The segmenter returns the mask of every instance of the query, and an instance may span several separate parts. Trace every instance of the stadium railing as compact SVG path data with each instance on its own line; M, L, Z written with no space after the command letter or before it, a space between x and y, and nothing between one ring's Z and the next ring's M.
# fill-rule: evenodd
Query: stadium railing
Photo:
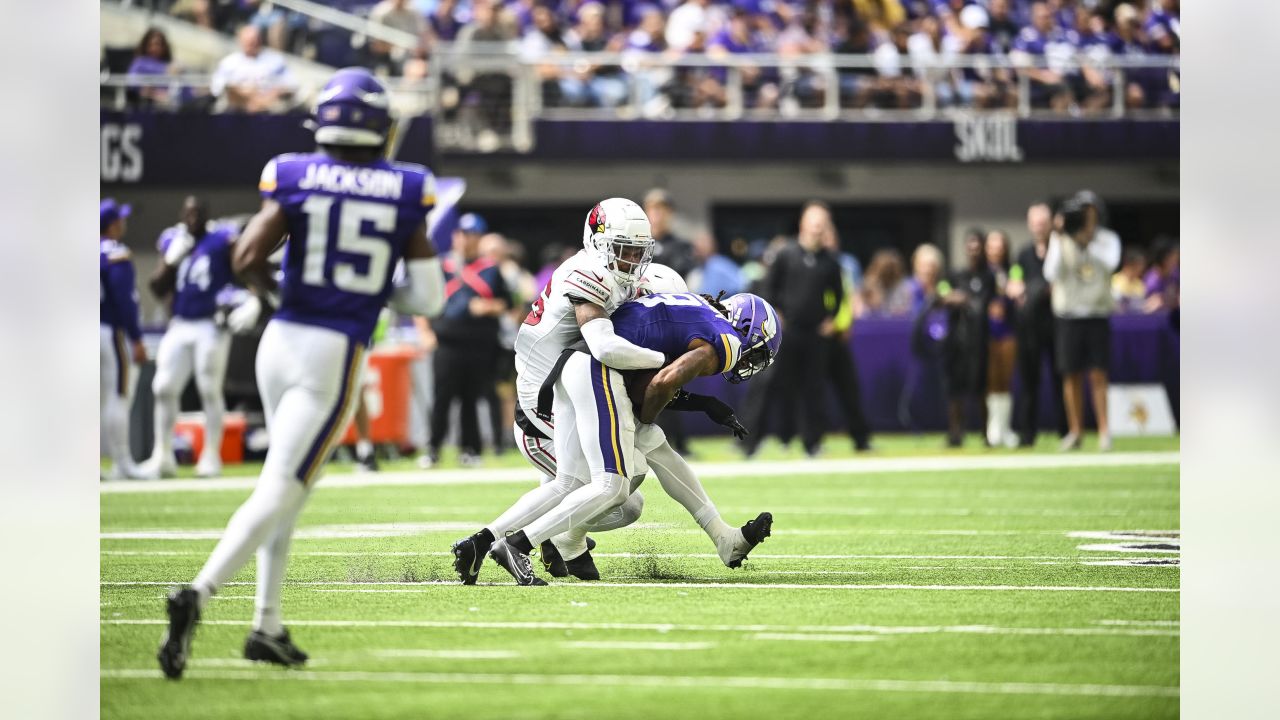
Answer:
M490 151L499 149L528 150L532 145L532 124L538 120L654 120L885 121L949 120L959 114L998 112L1024 118L1050 117L1086 120L1176 118L1177 104L1134 108L1126 106L1126 85L1140 73L1175 90L1180 63L1177 56L1118 57L1047 62L1042 57L1023 64L1003 56L961 56L929 67L905 62L901 69L929 82L919 82L916 104L908 108L854 107L842 81L852 77L879 82L874 55L824 55L790 56L742 54L713 58L700 55L672 57L655 53L569 53L527 58L510 43L477 43L467 47L440 43L433 50L426 79L387 78L396 112L406 116L431 114L440 149ZM1065 112L1032 106L1032 82L1025 70L1034 67L1052 69L1068 76L1090 67L1107 79L1107 105L1086 110L1070 102ZM185 109L193 104L182 99L208 97L209 75L132 76L102 73L103 107L120 110L136 105L139 87L169 88L169 101L149 104L155 109ZM619 82L625 85L625 97L612 106L571 106L554 101L559 78L600 67L614 69L615 93ZM969 104L943 105L932 85L953 79L967 68L991 78L1002 76L1007 101L999 107L981 109ZM776 98L764 107L753 104L754 89L747 76L766 77L776 88ZM715 100L689 108L687 95L709 79L716 84ZM292 108L308 108L318 87L313 83L298 89Z

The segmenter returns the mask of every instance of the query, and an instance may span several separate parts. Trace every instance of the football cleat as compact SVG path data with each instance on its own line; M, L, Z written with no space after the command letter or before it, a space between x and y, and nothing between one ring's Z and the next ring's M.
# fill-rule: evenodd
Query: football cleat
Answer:
M545 571L554 577L562 578L568 576L569 572L566 568L562 555L550 539L541 543L539 556ZM586 537L586 543L588 551L595 548L596 544L592 538Z
M254 629L247 637L244 646L243 655L245 659L257 662L266 662L287 667L295 667L303 665L308 659L308 655L292 643L287 630L283 630L279 636L272 636Z
M479 570L483 562L485 554L489 549L489 544L482 538L480 532L453 543L452 550L455 558L453 566L461 581L465 585L474 585L477 580Z
M535 575L530 557L510 547L503 538L494 543L488 554L492 559L508 571L520 586L541 586L549 584Z
M726 563L728 567L735 569L741 567L742 563L754 547L764 542L766 538L770 536L773 518L770 512L763 512L754 519L744 524L740 530L745 544L735 550L730 560Z
M362 472L379 472L379 465L376 457L376 453L371 452L366 455L357 457L356 462L357 471Z
M157 653L157 659L166 678L178 680L182 675L190 653L190 645L197 624L200 618L199 599L197 591L189 587L172 589L167 600L168 628Z
M540 546L539 557L545 571L552 576L559 578L567 577L568 573L563 558L551 540L544 540Z
M596 581L600 580L600 575L598 570L595 565L589 550L579 556L573 559L565 561L565 568L569 574L581 580L588 581Z

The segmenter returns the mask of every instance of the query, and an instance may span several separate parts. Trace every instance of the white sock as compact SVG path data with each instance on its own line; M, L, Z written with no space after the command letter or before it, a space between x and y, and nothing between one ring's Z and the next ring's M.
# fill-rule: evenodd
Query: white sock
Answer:
M684 507L717 546L731 538L736 529L726 524L690 466L667 442L645 455L646 459L666 492Z
M220 389L216 396L213 392L202 393L202 401L204 408L205 419L204 446L200 460L207 463L211 462L217 465L221 465L221 449L224 432L224 405Z
M586 537L588 530L584 527L580 526L571 529L564 533L554 536L551 540L561 555L562 559L566 561L575 559L587 551Z
M570 530L626 501L630 485L626 477L613 473L603 472L590 483L576 489L563 498L561 502L523 528L527 538L535 547L544 540Z
M255 608L254 628L272 636L279 636L283 631L281 604L281 592L288 560L291 541L299 508L289 520L282 520L279 527L269 541L258 548L257 555L257 585Z
M564 476L558 476L556 480L548 483L543 483L524 494L517 502L487 526L495 538L501 538L508 533L524 527L558 505L573 488L583 485L580 481Z
M356 445L356 454L358 458L365 458L371 456L374 449L371 441L363 439L358 439Z
M222 537L193 582L198 591L212 594L245 565L251 554L286 523L291 523L305 501L307 489L296 478L272 475L262 475L253 494L239 507L230 520Z
M178 407L178 397L166 394L156 396L154 407L154 432L155 436L151 461L166 466L173 464L173 431L175 426Z

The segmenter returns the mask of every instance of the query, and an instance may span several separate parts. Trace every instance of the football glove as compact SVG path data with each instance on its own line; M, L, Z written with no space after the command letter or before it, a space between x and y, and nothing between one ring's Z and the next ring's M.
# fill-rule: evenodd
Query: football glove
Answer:
M184 225L177 225L164 252L163 260L165 264L171 267L176 266L194 249L196 243L195 239Z
M251 295L248 299L228 313L226 317L226 325L233 334L246 334L250 332L256 327L262 311L262 303L257 296Z

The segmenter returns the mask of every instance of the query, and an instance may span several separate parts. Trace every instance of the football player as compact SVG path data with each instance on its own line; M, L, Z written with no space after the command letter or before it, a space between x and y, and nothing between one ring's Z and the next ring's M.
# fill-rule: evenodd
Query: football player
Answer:
M423 166L380 159L391 122L387 90L364 68L338 70L320 92L311 122L318 152L280 155L266 164L261 177L262 208L249 222L232 252L232 267L256 294L258 304L273 303L267 258L286 239L278 308L264 331L257 354L256 371L271 443L255 490L230 519L223 536L191 585L172 590L167 600L168 628L156 657L166 677L180 678L188 658L193 633L207 599L257 552L257 597L253 628L244 645L244 658L290 666L302 665L308 657L292 641L281 620L280 596L294 523L330 451L350 419L360 381L363 354L385 302L404 314L438 314L444 299L443 273L426 231L425 218L434 203L434 176ZM403 259L403 282L392 283L393 273Z
M205 416L204 447L196 467L196 474L201 477L215 477L220 474L224 408L223 386L230 347L230 335L214 321L219 295L233 280L230 256L236 230L230 225L216 226L210 222L206 205L196 197L188 196L183 203L179 224L165 230L159 238L160 261L148 283L152 293L162 301L171 300L172 317L156 352L156 368L152 386L154 396L155 440L151 456L142 468L148 477L172 477L177 473L173 448L173 433L181 395L193 373Z
M585 542L585 522L625 502L633 489L630 482L617 482L614 477L628 478L626 467L635 464L651 447L636 448L632 404L620 374L579 352L566 353L561 372L554 376L554 415L562 430L554 436L558 464L554 493L542 492L562 499L554 506L533 515L522 528L494 543L489 554L523 585L545 584L533 574L528 556L535 545L554 538L561 555L569 562L583 557L583 574L598 579ZM733 382L742 382L772 363L781 341L776 315L767 302L753 295L734 296L724 307L690 293L645 295L615 311L618 335L634 343L660 352L673 361L654 376L644 395L644 404L637 414L642 423L651 423L684 384L699 376L722 373ZM772 519L766 512L746 528L757 542L767 535ZM566 418L576 426L577 432L565 432ZM703 493L703 507L715 510ZM580 532L558 538L576 528ZM694 508L686 506L703 523ZM603 463L605 473L596 470ZM589 475L590 483L579 479Z
M657 369L665 360L661 353L636 346L616 336L608 317L620 304L633 297L655 248L647 216L638 204L624 198L609 198L598 203L588 212L583 231L583 249L560 265L537 298L517 334L515 344L517 379L517 441L524 455L546 474L555 475L555 456L542 446L520 442L525 435L548 441L554 436L550 407L539 413L539 394L546 379L552 375L563 352L584 342L593 360L621 369ZM505 526L517 528L559 502L558 484L548 482L521 498L497 523L453 544L454 566L464 584L474 584L484 557Z
M146 362L147 356L141 338L137 289L135 285L135 272L130 250L120 241L124 234L131 208L108 198L100 201L100 412L102 445L113 464L106 477L110 479L141 478L142 474L132 458L128 441L129 415L137 379L137 367Z
M585 532L601 532L622 528L636 521L643 511L644 499L638 488L651 468L664 490L684 507L712 540L723 563L730 568L739 567L750 551L770 533L772 517L766 512L737 529L725 523L690 466L669 443L662 429L656 424L641 423L636 430L637 467L632 473L630 494L624 503L574 528L583 538L561 537L571 552L584 545L595 546L585 538ZM573 575L582 579L599 579L589 553L581 553L565 562L553 539L542 542L539 555L544 568L555 577ZM556 472L554 444L551 439L534 435L517 426L516 440L522 454L544 474L542 482L553 482ZM747 433L729 406L713 398L682 392L680 400L669 405L670 409L701 410L742 438ZM637 297L658 293L688 293L688 287L682 278L669 267L652 262L635 289ZM500 530L511 529L495 523Z

